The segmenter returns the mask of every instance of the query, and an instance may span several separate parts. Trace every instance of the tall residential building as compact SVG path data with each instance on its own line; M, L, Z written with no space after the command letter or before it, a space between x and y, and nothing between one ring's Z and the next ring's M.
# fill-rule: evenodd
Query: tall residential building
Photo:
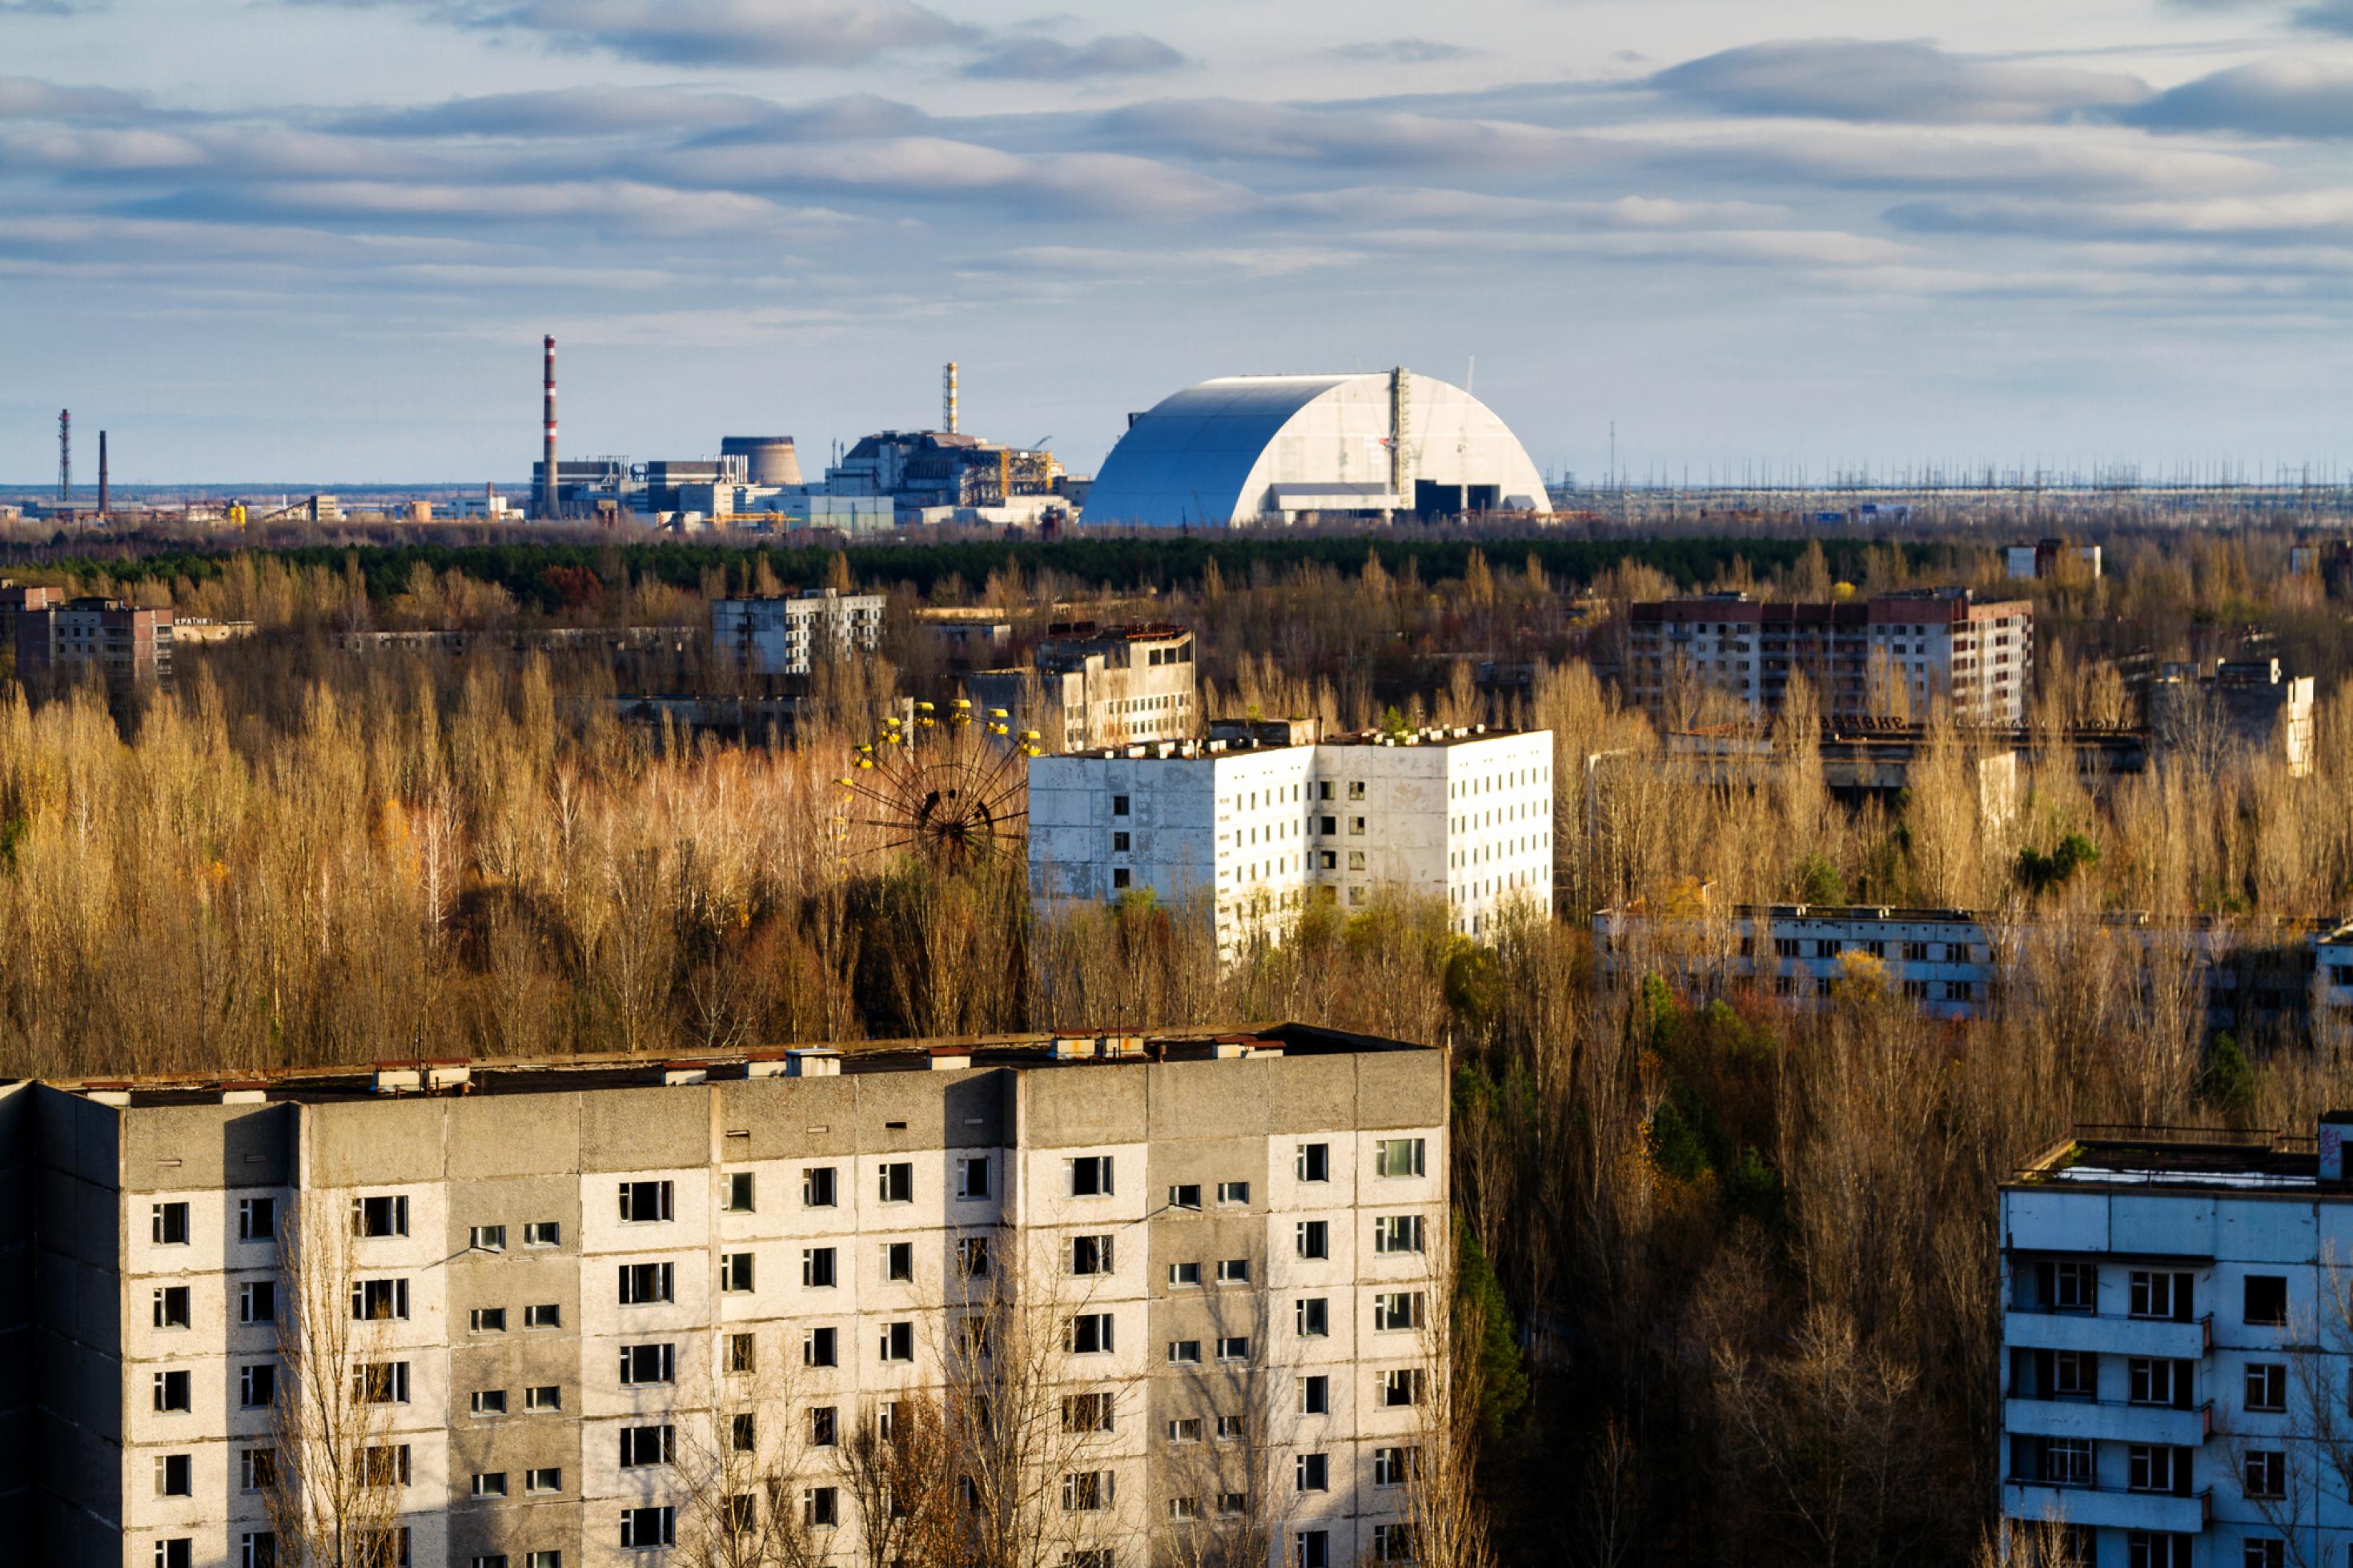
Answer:
M1077 750L1191 738L1199 729L1193 634L1166 623L1101 626L1092 622L1056 623L1033 653L1034 672L997 669L967 677L966 689L977 707L1006 709L1016 730L1037 729L1049 749Z
M1206 743L1137 745L1030 761L1028 816L1032 900L1042 911L1146 889L1172 909L1198 905L1229 953L1256 932L1273 932L1312 898L1359 909L1382 886L1446 901L1457 931L1483 936L1514 900L1550 911L1553 860L1553 752L1551 731L1489 732L1483 726L1391 734L1376 731L1317 740L1312 721L1215 726Z
M81 597L39 609L23 608L15 617L17 677L36 689L47 689L82 670L97 670L112 689L169 681L173 668L174 614L170 609L143 609L102 597Z
M2142 1137L2080 1137L2050 1149L2000 1188L2003 1515L2020 1522L2063 1520L2082 1563L2128 1568L2264 1568L2345 1563L2353 1548L2353 1520L2337 1479L2353 1330L2346 1313L2353 1194L2345 1182L2343 1144L2353 1113L2321 1117L2316 1155L2311 1140L2176 1131Z
M1989 724L2022 723L2032 662L2031 605L2023 601L1978 603L1968 588L1934 588L1830 603L1765 603L1740 592L1637 604L1630 606L1627 679L1632 698L1656 717L1686 720L1704 693L1721 693L1751 718L1768 719L1781 711L1791 679L1801 676L1811 684L1824 717L1925 717L1941 708L1963 721Z
M807 676L814 659L879 647L886 599L881 595L845 595L832 589L808 589L795 595L713 600L711 605L713 656L754 676Z
M2271 658L2166 665L2148 689L2147 715L2152 740L2166 753L2188 756L2209 768L2225 764L2231 752L2278 759L2292 777L2306 777L2312 770L2315 679L2284 677L2280 660Z
M394 1064L277 1072L246 1083L177 1078L9 1086L1 1091L1 1341L38 1368L27 1441L21 1385L0 1382L0 1496L33 1494L14 1522L34 1562L79 1568L244 1568L274 1561L268 1486L282 1457L271 1411L306 1371L353 1394L339 1437L388 1508L366 1526L387 1564L581 1568L635 1563L723 1520L803 1532L812 1561L863 1561L859 1486L845 1452L934 1400L1042 1412L1023 1471L1038 1500L1018 1521L1067 1563L1143 1568L1171 1543L1253 1528L1271 1567L1341 1568L1401 1545L1413 1449L1429 1413L1448 1238L1447 1062L1443 1051L1292 1026L1241 1033L1018 1037L696 1056Z

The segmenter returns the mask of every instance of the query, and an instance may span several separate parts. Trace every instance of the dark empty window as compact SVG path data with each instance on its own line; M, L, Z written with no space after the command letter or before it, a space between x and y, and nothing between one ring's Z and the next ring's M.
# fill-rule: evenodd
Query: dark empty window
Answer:
M2251 1276L2244 1279L2244 1321L2250 1325L2284 1326L2288 1322L2287 1288L2284 1276Z

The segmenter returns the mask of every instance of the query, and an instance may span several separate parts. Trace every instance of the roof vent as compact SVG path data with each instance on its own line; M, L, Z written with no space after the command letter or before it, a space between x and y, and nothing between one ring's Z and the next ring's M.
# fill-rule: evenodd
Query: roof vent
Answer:
M841 1068L841 1052L829 1047L803 1047L787 1050L784 1064L786 1076L795 1078L807 1078L839 1076Z
M929 1068L935 1071L957 1070L971 1068L973 1059L972 1053L968 1047L931 1047L927 1052Z
M266 1101L266 1084L260 1080L242 1080L232 1082L224 1082L221 1087L220 1102L225 1105L262 1103Z
M708 1083L710 1077L708 1063L696 1061L678 1061L663 1064L659 1070L661 1082L667 1086L684 1086Z
M459 1062L427 1063L425 1086L429 1090L438 1091L470 1089L470 1064Z
M410 1065L377 1064L374 1073L374 1090L378 1093L413 1092L422 1088L422 1072L417 1067Z
M117 1107L127 1107L131 1102L132 1096L129 1089L117 1087L99 1088L85 1088L84 1094L85 1098L95 1103Z

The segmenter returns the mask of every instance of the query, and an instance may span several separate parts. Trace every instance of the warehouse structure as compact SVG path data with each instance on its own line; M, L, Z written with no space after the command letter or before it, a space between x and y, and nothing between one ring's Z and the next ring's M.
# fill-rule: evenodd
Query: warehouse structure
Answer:
M1104 461L1087 496L1086 521L1092 523L1221 526L1324 517L1446 516L1549 509L1542 477L1516 437L1496 415L1461 388L1399 368L1373 374L1221 377L1187 388L1131 419L1130 427Z

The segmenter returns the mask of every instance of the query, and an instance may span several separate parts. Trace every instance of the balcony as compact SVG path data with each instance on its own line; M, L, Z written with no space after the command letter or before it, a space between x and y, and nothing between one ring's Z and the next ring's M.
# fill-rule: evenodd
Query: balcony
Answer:
M2213 1433L2211 1402L2189 1410L2110 1401L2011 1398L2005 1402L2004 1426L2011 1434L2192 1447L2202 1445Z
M2002 1510L2006 1517L2025 1521L2059 1521L2074 1525L2194 1535L2205 1529L2211 1519L2211 1493L2202 1491L2188 1497L2101 1488L2063 1486L2038 1482L2011 1480L2003 1482Z
M2083 1352L2175 1360L2199 1360L2211 1348L2211 1316L2186 1322L2110 1314L2012 1310L2005 1314L2004 1341L2006 1347Z

